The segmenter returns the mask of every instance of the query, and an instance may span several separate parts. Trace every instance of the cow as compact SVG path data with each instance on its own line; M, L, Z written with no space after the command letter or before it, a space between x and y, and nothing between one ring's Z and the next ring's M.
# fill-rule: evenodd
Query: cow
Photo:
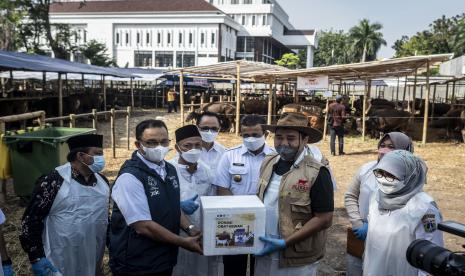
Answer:
M463 136L464 122L464 111L460 109L451 109L444 115L431 123L431 127L436 128L446 128L446 139L455 139L459 140L460 132Z
M221 119L221 127L223 131L231 130L229 131L234 133L236 111L236 107L234 105L227 103L214 102L212 103L204 104L201 108L189 114L188 115L185 120L187 122L194 120L197 121L200 116L202 112L207 111L217 113Z
M429 105L428 116L439 117L444 115L451 109L451 105L446 103L434 103L434 104L430 102ZM420 105L419 116L422 117L424 116L425 100L422 100L421 104Z
M323 110L321 107L312 105L296 104L286 104L280 111L281 114L286 113L293 112L300 113L306 116L307 116L309 123L311 127L319 130L323 130L324 126L324 121Z
M380 109L372 108L366 118L366 129L372 138L378 139L385 133L391 132L393 131L406 132L413 121L413 116L409 112L393 109ZM358 130L361 131L361 119L357 119L357 124Z
M268 112L268 102L267 100L253 99L247 99L243 101L242 100L241 113L242 114L253 114L266 115Z

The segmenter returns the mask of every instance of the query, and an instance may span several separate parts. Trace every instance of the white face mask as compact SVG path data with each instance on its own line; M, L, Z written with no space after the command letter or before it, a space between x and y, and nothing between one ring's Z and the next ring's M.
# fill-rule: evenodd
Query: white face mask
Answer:
M254 137L243 138L243 142L247 149L251 151L255 151L257 150L265 144L265 137L264 135L258 138Z
M181 152L181 156L186 162L191 163L197 163L200 158L202 151L199 149L192 149L186 152Z
M203 141L207 143L210 143L214 142L219 133L218 132L214 132L210 130L208 131L200 131L200 135L201 135Z
M401 181L396 179L393 181L389 181L384 177L380 177L382 178L377 178L378 188L379 186L380 191L384 193L385 194L392 194L398 191L399 191L405 187L405 185L404 181Z
M169 148L160 145L154 148L148 148L142 145L141 145L144 152L145 152L144 157L146 159L153 162L160 162L164 159L166 155L169 151Z

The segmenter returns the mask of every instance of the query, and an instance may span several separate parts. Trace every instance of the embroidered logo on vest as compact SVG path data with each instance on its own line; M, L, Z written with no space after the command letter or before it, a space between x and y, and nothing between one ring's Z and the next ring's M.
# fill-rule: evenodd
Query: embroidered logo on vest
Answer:
M149 176L148 175L147 181L149 189L150 195L152 197L159 195L160 193L158 185L158 183L153 177Z
M310 190L310 186L307 180L301 179L299 179L297 183L293 185L292 184L292 189L293 189L297 191L302 193L307 192Z
M172 184L175 189L178 189L179 188L179 184L175 176L169 176L168 178L169 180Z

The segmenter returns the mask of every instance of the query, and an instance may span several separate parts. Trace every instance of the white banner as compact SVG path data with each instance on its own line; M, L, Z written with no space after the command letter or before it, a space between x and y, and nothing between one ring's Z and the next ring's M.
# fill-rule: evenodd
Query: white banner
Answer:
M309 90L324 90L328 89L329 83L329 81L328 76L321 75L323 76L309 77L297 77L297 89L300 90L308 89Z

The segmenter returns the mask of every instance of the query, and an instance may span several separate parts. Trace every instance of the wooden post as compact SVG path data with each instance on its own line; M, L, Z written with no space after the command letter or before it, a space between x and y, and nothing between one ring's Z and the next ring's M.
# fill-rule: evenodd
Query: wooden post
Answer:
M129 151L130 147L130 123L131 107L129 106L127 107L126 120L126 125L127 141L127 148Z
M214 102L213 101L213 94L212 96L210 93L209 98L210 103Z
M97 122L98 120L97 111L96 109L92 109L92 121L93 129L97 129Z
M371 90L371 80L366 81L367 85L366 86L365 93L363 101L363 105L362 122L362 139L363 143L365 141L366 129L366 115L367 105L368 95L370 94Z
M194 110L194 104L195 104L194 100L191 100L191 105L189 109L189 112L193 112Z
M399 76L397 79L397 83L396 98L396 105L398 104L399 98L400 81L400 80Z
M449 82L447 82L446 85L446 90L445 99L445 103L449 102L448 101L449 87Z
M133 109L135 105L133 104L135 104L134 101L134 90L133 79L131 76L130 80L130 84L131 100L131 106Z
M452 96L451 103L454 104L456 103L455 93L456 89L455 90L456 86L456 82L454 79L452 86Z
M223 95L220 95L219 98L220 103L221 103L225 100L223 100Z
M46 72L43 72L42 75L42 94L46 93Z
M235 132L236 136L239 136L240 130L240 117L241 97L241 90L240 68L240 64L241 63L237 62L236 67L236 113Z
M327 98L326 105L326 109L324 121L323 137L323 141L326 141L327 127L329 109L329 98Z
M201 94L200 103L200 108L202 108L204 104L204 97L205 97L204 93Z
M75 126L75 114L70 114L69 116L70 120L69 124L69 128L74 128Z
M62 117L63 115L63 84L62 80L61 73L58 73L58 92L59 98L58 109L58 113L59 117ZM60 126L63 126L63 120L60 120L59 123Z
M430 69L430 65L429 60L427 60L427 64L426 81L426 89L425 104L424 121L423 128L422 145L426 145L427 136L428 120L429 105L430 87L429 81Z
M434 117L435 105L436 91L437 87L437 83L434 84L433 92L432 107L432 116L431 114L430 120L432 121Z
M415 70L414 82L413 91L413 99L412 106L411 111L412 109L412 113L414 116L416 112L415 108L417 107L415 107L416 103L416 95L417 79L417 72L419 71Z
M404 88L403 92L402 105L402 111L404 111L405 110L404 105L407 92L407 76L405 77Z
M180 73L179 79L180 97L180 107L182 126L184 126L184 120L185 116L184 112L184 77L183 70L181 70Z
M294 103L299 103L299 96L297 86L297 84L295 84L293 88L294 88L293 92L294 96Z
M101 89L103 94L104 106L104 111L108 110L107 109L107 99L105 83L105 76L102 75L101 84Z
M116 158L116 146L115 129L115 112L114 108L111 108L110 113L111 117L110 115L111 121L110 120L111 128L111 142L112 152L113 158Z
M272 118L273 100L273 89L272 82L270 82L269 87L268 103L268 107L267 124L269 124L269 126L272 122Z

